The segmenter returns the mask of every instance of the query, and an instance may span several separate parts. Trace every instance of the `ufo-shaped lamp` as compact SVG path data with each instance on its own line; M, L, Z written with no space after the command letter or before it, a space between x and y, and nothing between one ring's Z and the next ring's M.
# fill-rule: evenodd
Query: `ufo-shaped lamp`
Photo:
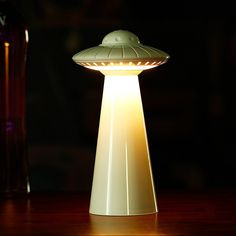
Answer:
M99 46L90 48L82 51L73 56L73 60L78 64L90 69L98 70L105 75L102 103L98 136L92 189L89 212L93 214L102 215L121 216L149 214L158 212L149 153L146 130L139 85L138 74L144 70L154 68L168 61L169 55L160 50L141 44L137 36L129 31L121 30L117 30L106 35Z

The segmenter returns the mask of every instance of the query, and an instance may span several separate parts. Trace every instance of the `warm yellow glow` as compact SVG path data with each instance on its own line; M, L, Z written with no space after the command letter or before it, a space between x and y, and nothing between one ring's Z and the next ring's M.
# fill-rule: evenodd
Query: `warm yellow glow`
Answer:
M144 118L142 104L139 86L138 76L134 74L112 75L105 75L105 79L102 104L98 137L95 166L90 208L91 213L106 215L131 215L153 213L157 212L157 208L149 155L147 139Z
M159 223L157 214L152 214L150 215L144 217L146 218L140 217L131 217L127 218L119 217L108 217L104 218L99 216L94 215L90 215L89 218L92 231L91 235L133 235L131 236L137 235L142 236L140 235L152 236L157 235L161 236L174 235L178 235L173 233L168 233L171 231L166 227L162 227L162 222L160 228L158 224ZM167 232L167 234L165 233L163 232Z
M86 65L84 66L90 69L101 71L141 71L153 68L157 66L158 65L148 65L148 63L147 63L144 65L113 65L113 63L110 64L112 65L104 66L98 66Z
M5 49L5 114L7 120L9 116L9 50L10 44L7 42L4 43Z
M139 101L139 89L138 76L136 75L114 75L110 76L105 76L105 82L108 87L106 90L106 95L109 102L114 96L120 103L121 99L124 103L130 102L130 99L134 99L138 101ZM124 112L129 112L128 110Z
M81 65L90 69L97 70L103 70L101 71L110 70L116 70L114 71L123 70L144 70L159 66L160 65L166 62L167 58L163 58L163 60L158 60L158 61L150 59L151 60L144 60L138 61L140 60L128 61L127 60L121 61L83 61L85 62L77 61L75 59L75 62Z

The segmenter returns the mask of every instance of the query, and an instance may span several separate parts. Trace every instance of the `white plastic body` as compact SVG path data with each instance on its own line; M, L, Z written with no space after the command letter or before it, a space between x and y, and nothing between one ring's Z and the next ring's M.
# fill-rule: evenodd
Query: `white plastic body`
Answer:
M105 215L120 216L149 214L157 212L157 207L153 180L147 139L141 97L138 78L136 74L123 73L120 75L116 73L114 75L110 74L105 76L103 96L98 137L93 182L90 205L90 213L100 215Z

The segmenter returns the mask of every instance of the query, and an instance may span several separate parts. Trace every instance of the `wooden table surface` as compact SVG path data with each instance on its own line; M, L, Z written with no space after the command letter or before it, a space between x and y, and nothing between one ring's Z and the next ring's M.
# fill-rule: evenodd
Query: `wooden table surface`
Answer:
M236 192L222 190L205 193L200 193L162 192L157 195L159 209L159 213L145 216L121 217L111 217L97 216L88 214L89 200L88 195L66 193L50 194L33 194L27 199L0 199L0 236L14 235L21 236L35 235L42 236L56 236L65 235L69 236L88 235L160 235L164 236L173 235L179 235L216 236L218 235L223 236L236 235Z

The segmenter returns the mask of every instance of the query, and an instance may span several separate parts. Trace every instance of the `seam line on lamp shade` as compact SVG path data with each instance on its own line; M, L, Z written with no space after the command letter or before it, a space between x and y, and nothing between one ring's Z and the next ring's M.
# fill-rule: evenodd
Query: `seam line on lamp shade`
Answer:
M147 51L147 50L140 46L137 46L138 48L142 50L146 53L147 53L150 58L152 56L150 52Z
M156 53L156 49L149 46L147 46L147 48L155 53Z
M125 155L126 171L126 193L127 191L126 195L127 193L126 197L127 199L126 198L127 204L127 212L128 216L130 214L129 209L129 180L128 165L128 157L127 148L127 144L126 142L125 149Z
M111 47L107 56L110 60L111 51L112 53L112 47Z
M122 58L124 58L125 54L124 47L122 44Z
M130 46L131 49L132 47L132 49L135 53L137 57L138 58L139 58L139 54L138 53L134 47Z
M113 95L111 99L112 107L111 112L110 129L110 135L109 140L110 138L109 143L110 143L109 150L108 168L108 172L107 175L108 173L107 184L107 199L106 203L107 201L106 208L106 214L109 214L109 210L110 200L109 202L110 196L110 186L111 170L112 155L113 139L112 141L113 133L113 124L114 108L113 103L114 99Z

